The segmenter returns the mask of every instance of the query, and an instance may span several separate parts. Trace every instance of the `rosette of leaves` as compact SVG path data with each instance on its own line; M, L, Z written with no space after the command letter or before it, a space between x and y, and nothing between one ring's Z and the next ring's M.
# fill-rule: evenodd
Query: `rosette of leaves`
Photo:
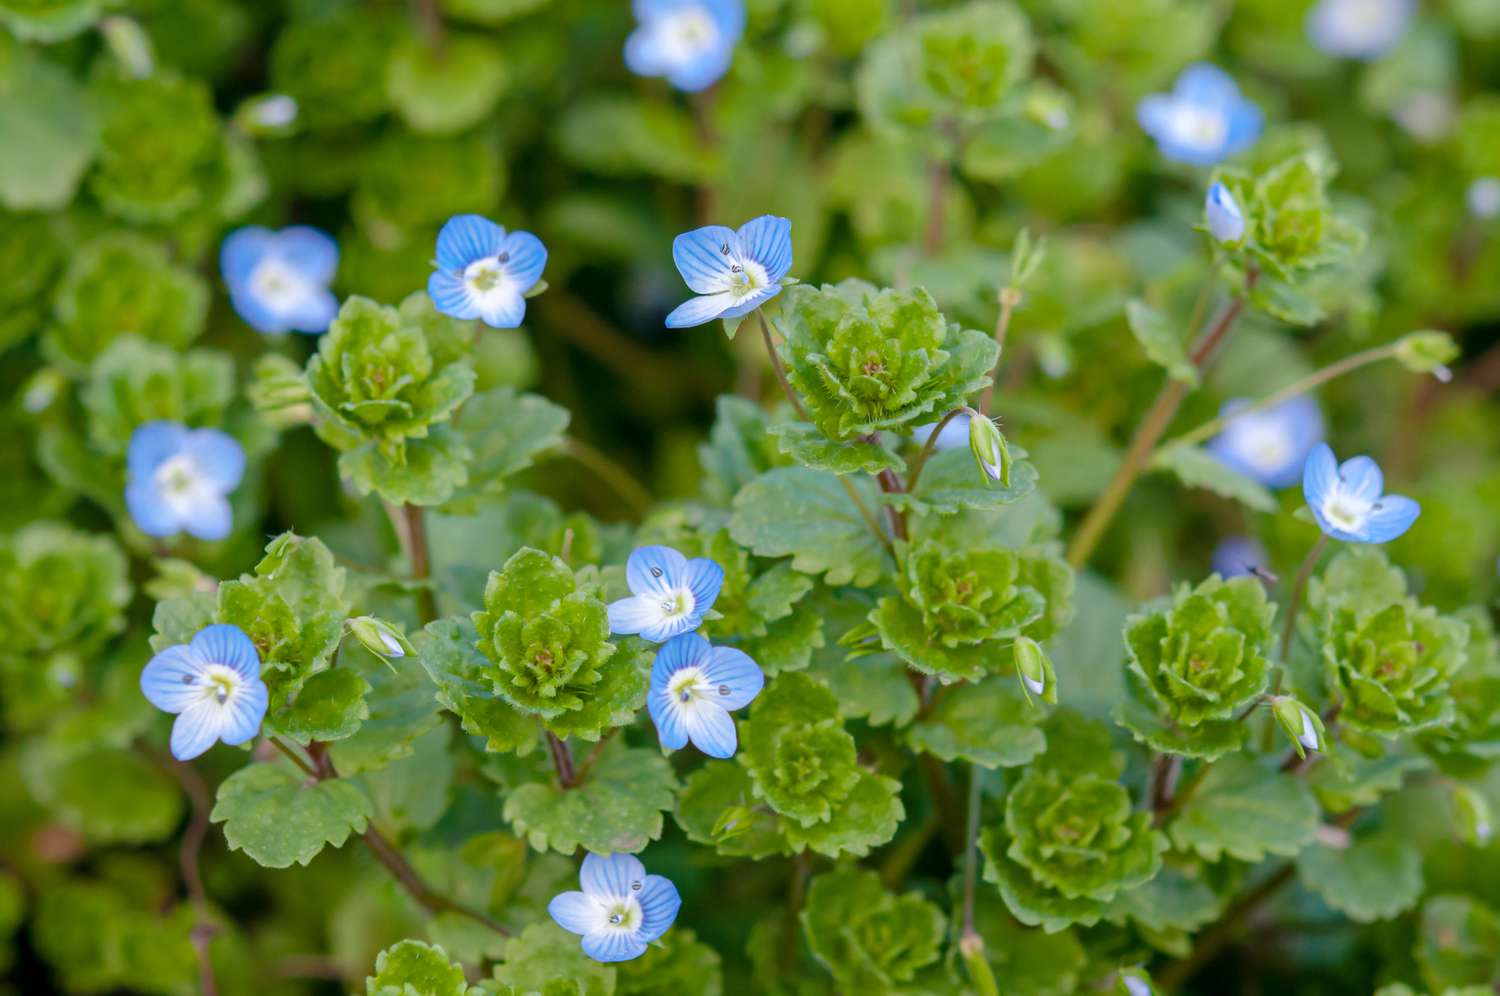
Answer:
M997 884L1007 905L1021 922L1054 932L1074 923L1094 925L1118 893L1143 885L1158 873L1168 841L1152 827L1149 812L1133 812L1127 791L1101 771L1069 772L1050 767L1030 769L1006 797L1004 826L985 830L980 845L987 858L985 878Z
M933 538L901 549L901 569L897 576L898 594L883 597L869 616L868 625L845 634L844 643L863 649L871 635L917 670L951 679L971 680L1012 667L1011 640L1021 634L1043 643L1054 634L1069 614L1074 572L1065 563L1045 550L954 549Z
M0 287L0 349L22 340L40 327L49 311L48 293L71 253L64 241L57 220L46 215L0 211L0 271L7 275Z
M1448 618L1407 598L1373 612L1363 612L1347 607L1335 609L1327 622L1322 654L1326 683L1342 701L1338 720L1351 729L1390 737L1438 726L1453 720L1455 707L1449 681L1465 663L1469 632L1463 621Z
M861 856L892 839L905 812L899 795L900 782L865 768L859 761L855 741L842 725L837 699L827 687L804 673L779 674L753 703L750 718L739 725L740 748L733 763L707 765L693 774L678 799L677 820L692 839L715 845L721 854L760 857L810 850L830 857Z
M559 558L527 546L516 552L499 571L491 572L484 596L484 610L473 614L480 650L493 665L488 676L496 694L521 711L539 716L548 729L560 737L574 735L595 741L605 728L627 722L643 703L648 679L643 657L634 647L623 650L611 642L607 608L597 595L597 584L580 578Z
M228 185L225 141L209 88L200 80L184 78L166 70L140 79L107 72L94 80L90 97L99 128L99 149L89 187L107 211L130 222L171 222L198 208L213 207Z
M49 357L62 364L85 367L121 335L132 334L181 350L202 333L209 302L208 286L197 274L172 262L161 245L134 234L113 232L83 246L73 255L54 293L53 318L43 341Z
M433 504L446 499L468 478L463 463L469 452L445 425L473 390L475 375L468 349L472 325L439 315L424 291L411 294L397 310L362 297L348 298L307 366L306 377L320 437L341 451L340 471L363 492L378 491L389 500Z
M297 100L299 118L312 128L343 128L378 116L388 108L386 77L391 50L401 36L398 23L385 12L340 8L322 17L293 20L281 31L271 49L269 71L272 88Z
M1180 584L1172 595L1147 611L1127 618L1124 636L1137 702L1120 705L1116 719L1155 750L1212 758L1240 744L1241 728L1235 717L1265 690L1271 668L1270 652L1275 610L1259 580L1248 576L1225 581L1215 574L1195 587Z
M881 993L899 990L901 984L910 982L919 970L938 959L945 929L945 916L936 905L914 891L898 897L885 890L876 871L843 868L814 877L808 888L805 907L799 917L812 954L833 974L841 992Z
M1480 778L1500 756L1500 645L1487 612L1473 605L1455 615L1469 627L1466 664L1450 684L1455 706L1454 722L1426 731L1420 743L1447 775L1459 778Z
M924 418L931 422L986 384L999 350L990 335L947 322L926 290L883 290L853 279L819 288L797 284L783 293L781 328L787 340L778 348L787 364L788 377L804 401L811 421L829 439L848 440L880 431L907 429Z

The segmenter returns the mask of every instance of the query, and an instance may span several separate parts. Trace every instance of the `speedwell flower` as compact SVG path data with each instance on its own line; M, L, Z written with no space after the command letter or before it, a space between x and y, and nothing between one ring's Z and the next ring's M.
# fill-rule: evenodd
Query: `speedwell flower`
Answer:
M1308 505L1323 532L1332 538L1357 543L1384 543L1396 539L1409 529L1420 513L1420 505L1409 497L1383 493L1383 475L1375 461L1367 456L1357 456L1339 465L1329 445L1320 443L1308 457L1303 477L1304 494Z
M239 484L244 472L245 458L241 445L229 435L214 429L191 429L171 421L152 421L137 427L131 438L127 455L128 482L125 491L126 505L135 523L147 536L164 537L184 531L201 540L220 540L229 534L232 524L232 511L227 497Z
M665 323L670 328L693 327L715 319L745 316L778 294L792 262L791 220L769 214L748 221L736 231L723 226L711 225L678 235L673 242L673 259L686 284L699 296L686 301L667 316Z
M1251 145L1261 133L1263 121L1259 108L1243 97L1237 85L1227 74L1209 63L1197 63L1186 68L1178 77L1170 94L1152 94L1143 98L1137 106L1137 117L1143 129L1155 139L1162 154L1169 159L1195 166L1211 166Z
M665 77L674 88L689 92L701 91L718 81L730 67L735 46L744 30L745 10L741 0L634 0L633 8L639 25L626 41L625 60L628 68L637 75Z
M260 677L260 657L254 642L237 626L217 623L200 630L189 643L172 646L155 655L146 665L139 680L143 694L156 708L176 715L170 742L171 755L184 762L200 755L219 740L230 745L239 745L253 738L259 730L268 705L268 689Z
M1208 444L1208 451L1223 464L1269 487L1277 488L1290 486L1299 479L1311 449L1322 439L1324 428L1322 416L1316 402L1306 395L1300 395L1273 407L1247 414L1232 421ZM1228 416L1249 403L1240 398L1226 403L1220 416Z
M646 546L634 550L627 561L626 576L631 595L608 605L610 631L615 634L637 634L653 642L663 642L679 634L696 630L718 595L724 579L723 569L714 561L704 558L688 559L675 549L663 546Z
M1234 196L1223 183L1215 182L1210 187L1205 198L1205 214L1209 230L1217 242L1224 244L1238 243L1245 236L1246 224L1242 209Z
M965 413L952 417L942 428L933 444L935 450L940 451L970 446L970 416ZM917 446L925 446L938 426L939 422L930 422L913 428L912 439Z
M1254 538L1245 536L1231 536L1222 540L1215 549L1211 558L1211 570L1226 579L1257 574L1263 571L1269 557L1264 545Z
M580 874L581 891L569 891L558 894L549 902L548 911L555 922L565 930L582 936L581 946L589 957L602 962L627 961L638 957L671 927L682 903L679 893L671 881L661 875L648 875L639 859L629 854L599 855L590 852L583 859Z
M324 332L338 311L338 302L330 288L340 257L337 244L330 235L309 226L293 226L277 231L257 226L237 229L225 238L220 251L221 274L227 285L233 307L243 320L261 332L280 334L292 331L314 334Z
M710 757L725 759L733 756L737 746L736 728L730 712L748 705L764 687L764 676L758 665L744 652L731 647L713 647L704 637L691 632L677 635L661 645L652 668L648 707L663 746L672 750L683 748L689 741Z
M1309 37L1315 46L1328 55L1364 60L1377 59L1396 45L1405 33L1414 12L1415 0L1322 0L1307 14L1306 29Z
M439 312L463 320L478 318L491 328L518 328L525 316L527 293L538 283L547 260L547 249L535 235L523 231L507 232L503 227L479 215L468 214L451 217L439 232L436 248L436 271L429 276L428 291Z

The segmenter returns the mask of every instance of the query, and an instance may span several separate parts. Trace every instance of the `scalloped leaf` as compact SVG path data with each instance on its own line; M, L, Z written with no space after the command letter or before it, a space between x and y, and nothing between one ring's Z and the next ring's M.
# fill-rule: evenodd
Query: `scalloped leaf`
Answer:
M1303 885L1318 895L1332 908L1363 924L1388 919L1416 906L1423 888L1422 855L1417 848L1388 831L1359 839L1344 848L1333 848L1320 843L1306 849L1296 859L1297 876Z
M782 452L804 467L841 474L865 473L874 475L886 470L904 474L906 462L878 438L870 439L859 437L847 440L831 440L809 422L771 424L768 433L776 438Z
M734 498L730 529L734 541L765 557L792 557L792 566L805 573L822 576L829 585L853 584L862 588L874 584L891 566L884 547L846 493L835 475L802 467L773 468L742 488ZM874 486L862 478L850 482L860 493L868 508L875 509Z
M363 833L372 814L371 801L351 782L340 779L311 782L303 773L288 764L267 762L252 764L236 772L220 784L210 820L224 824L224 837L230 849L242 851L260 865L272 868L286 868L294 863L306 865L327 845L342 846L351 834Z
M948 689L927 716L908 731L907 738L913 748L933 755L946 762L962 759L987 768L1019 766L1028 762L1046 748L1046 738L1036 724L1042 718L1040 712L1013 692L998 678L976 684L967 684Z
M1213 862L1226 855L1244 861L1257 862L1272 854L1292 857L1314 840L1320 822L1317 800L1302 779L1233 755L1215 764L1194 794L1166 829L1178 850L1190 850Z
M638 852L662 835L664 811L672 809L678 785L669 762L655 750L610 746L579 784L566 790L553 783L530 782L512 791L506 799L502 815L535 850L570 854L580 847L597 853Z

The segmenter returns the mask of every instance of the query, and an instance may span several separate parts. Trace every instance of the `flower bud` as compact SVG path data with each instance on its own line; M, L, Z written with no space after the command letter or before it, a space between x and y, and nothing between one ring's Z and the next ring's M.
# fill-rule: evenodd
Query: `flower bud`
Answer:
M1010 483L1010 473L1012 462L1005 439L993 421L972 411L969 415L969 446L981 470L989 479L997 481L1008 487Z
M362 644L373 653L383 658L402 658L414 652L412 646L401 632L389 623L371 616L362 616L348 621L349 629Z
M722 842L746 833L751 829L752 811L746 806L741 804L727 807L720 815L712 830L713 839L717 842Z
M1458 357L1460 350L1449 334L1441 331L1425 330L1407 334L1398 341L1395 348L1396 359L1407 369L1415 373L1429 373L1445 384L1452 379L1452 372L1446 365Z
M1291 696L1276 696L1271 701L1273 714L1292 742L1299 757L1305 757L1307 751L1319 751L1325 749L1324 725L1317 713Z
M1155 990L1148 976L1142 971L1138 969L1123 969L1116 974L1116 981L1115 992L1121 996L1153 996Z
M1028 699L1033 695L1040 697L1044 702L1053 703L1057 701L1055 672L1052 664L1036 640L1029 637L1021 636L1016 638L1013 650L1018 675Z
M1454 789L1454 799L1457 831L1464 842L1476 847L1486 847L1493 838L1494 830L1489 805L1484 796L1467 785L1458 784Z
M1222 244L1236 244L1243 239L1246 227L1245 220L1240 206L1231 192L1221 182L1215 182L1210 187L1206 197L1205 206L1208 228L1215 239Z

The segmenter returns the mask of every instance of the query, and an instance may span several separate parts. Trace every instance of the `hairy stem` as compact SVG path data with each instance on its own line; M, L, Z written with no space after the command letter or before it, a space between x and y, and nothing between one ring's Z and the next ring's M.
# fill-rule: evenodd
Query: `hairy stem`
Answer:
M1296 576L1289 599L1280 644L1280 657L1281 667L1277 673L1273 694L1278 693L1281 685L1281 677L1288 662L1288 657L1295 631L1295 624L1310 576L1328 545L1328 535L1320 533L1319 538L1304 559Z
M965 843L963 863L963 883L961 939L972 937L977 941L982 953L983 945L974 928L974 904L977 875L977 841L980 823L982 796L982 774L978 765L971 764L965 828Z
M1139 476L1146 468L1156 445L1169 426L1188 390L1186 382L1169 377L1137 430L1116 473L1085 516L1068 550L1067 560L1075 568L1083 567L1095 549ZM1227 302L1213 322L1194 347L1189 358L1197 369L1203 369L1227 336L1247 302L1243 293ZM1246 276L1246 294L1252 288L1259 274L1252 269Z
M1182 759L1180 755L1163 753L1157 756L1151 770L1149 798L1152 812L1154 825L1160 826L1177 793L1177 786L1182 767Z
M972 410L962 407L947 412L930 433L918 454L913 460L909 468L906 489L909 493L914 490L926 463L936 449L938 439L945 427L955 418L967 412L971 417L978 417Z
M545 733L548 748L562 788L567 789L571 788L577 784L578 778L571 751L567 745L548 729Z
M654 499L647 488L630 473L595 447L573 436L567 436L560 445L560 451L587 469L607 485L629 506L634 517L639 518L648 512L654 503Z
M990 382L985 386L980 399L979 411L987 417L989 413L1000 364L1004 357L1004 349L1013 310L1021 301L1021 293L1013 287L1008 285L1001 290L999 296L1000 309L994 335L994 339L999 349L994 367L991 372Z
M431 562L424 510L422 506L407 503L400 509L404 526L400 532L405 546L410 566L412 580L421 584L416 593L420 620L424 626L436 620L438 616L435 591L429 582L431 575Z

